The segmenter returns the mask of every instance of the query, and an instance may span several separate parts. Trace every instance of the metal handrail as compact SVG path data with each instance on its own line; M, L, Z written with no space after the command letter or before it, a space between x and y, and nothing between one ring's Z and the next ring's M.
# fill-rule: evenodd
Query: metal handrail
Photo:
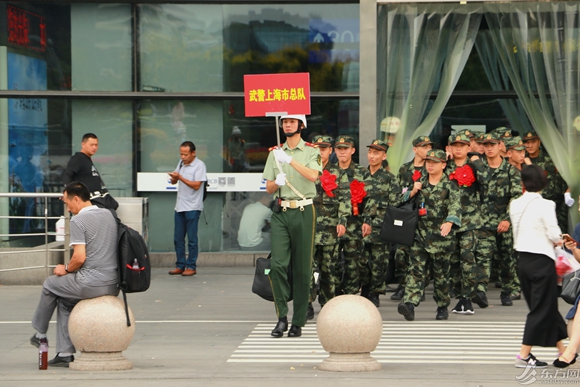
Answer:
M70 254L70 247L68 246L69 236L69 220L66 207L63 202L63 215L65 219L65 239L63 248L49 248L48 243L48 236L56 236L56 232L48 230L48 220L55 219L60 219L60 216L48 216L48 199L58 198L62 198L62 193L45 193L37 192L33 193L23 192L12 192L6 193L0 192L0 198L17 198L42 199L44 206L44 216L24 216L16 215L12 216L0 215L0 219L40 219L44 220L44 233L15 233L0 234L0 237L10 237L19 236L23 237L38 236L44 236L44 249L39 249L34 247L23 250L0 251L0 255L4 255L19 254L27 252L45 252L45 261L44 266L34 266L18 267L6 269L0 269L0 272L4 272L22 270L43 268L47 271L47 275L51 274L48 270L56 265L49 265L49 253L62 251L66 262Z

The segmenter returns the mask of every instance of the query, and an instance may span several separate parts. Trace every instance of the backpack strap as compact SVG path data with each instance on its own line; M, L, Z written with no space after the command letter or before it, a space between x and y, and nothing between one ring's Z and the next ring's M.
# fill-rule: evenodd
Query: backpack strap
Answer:
M117 255L118 255L117 259L117 263L118 281L117 286L121 291L123 295L123 299L125 308L126 319L127 323L127 327L130 327L131 325L130 319L128 311L128 305L127 300L126 293L121 283L121 266L124 262L121 262L121 256L118 251L119 241L120 237L119 234L119 230L121 226L121 221L118 217L115 210L109 209L115 219L117 223Z

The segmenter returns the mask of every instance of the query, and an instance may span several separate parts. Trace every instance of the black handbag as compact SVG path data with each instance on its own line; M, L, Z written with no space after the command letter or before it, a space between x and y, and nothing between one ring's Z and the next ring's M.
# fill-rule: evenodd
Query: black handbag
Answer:
M415 198L399 206L395 207L391 206L387 208L384 218L380 233L380 237L387 242L407 246L411 246L413 243L418 222L418 216L416 194Z
M574 304L577 298L580 293L580 269L573 272L566 274L562 279L562 290L560 296L563 300L569 304Z
M256 258L256 266L254 278L252 286L252 292L257 295L266 300L270 301L274 301L273 293L269 277L268 276L271 266L271 254L269 254L267 258ZM288 271L288 279L290 286L290 296L288 301L291 301L293 297L292 287L292 283L291 266L289 266Z

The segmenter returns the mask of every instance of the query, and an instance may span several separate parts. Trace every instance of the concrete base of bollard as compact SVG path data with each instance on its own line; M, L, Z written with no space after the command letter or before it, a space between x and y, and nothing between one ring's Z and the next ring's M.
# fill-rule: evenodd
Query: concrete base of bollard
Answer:
M81 355L68 365L71 370L86 371L108 371L127 370L132 369L133 365L131 361L127 360L122 354L122 352L102 352L98 353L94 352L81 352Z
M345 372L364 372L381 370L382 366L379 362L370 356L370 353L330 353L328 358L325 359L317 368L324 371Z

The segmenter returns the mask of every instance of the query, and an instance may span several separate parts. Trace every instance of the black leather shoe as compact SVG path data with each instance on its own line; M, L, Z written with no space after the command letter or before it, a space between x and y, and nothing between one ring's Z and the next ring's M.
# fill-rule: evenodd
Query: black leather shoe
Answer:
M413 321L415 317L414 314L414 305L410 303L405 303L401 302L398 306L398 313L404 316L404 318L408 321Z
M274 337L278 338L283 337L284 332L288 330L288 326L287 317L282 317L284 318L279 318L279 320L276 326L275 327L271 332L271 336Z
M49 366L58 367L69 367L69 364L74 361L74 355L62 357L58 355L53 359L47 362Z
M449 315L448 313L448 309L445 307L438 307L436 313L436 320L447 320Z
M390 299L394 301L399 301L403 299L405 293L405 289L403 286L399 285L399 286L393 295L391 295Z
M512 306L513 304L510 294L507 294L502 292L500 295L500 298L502 306Z
M480 308L487 308L489 305L489 303L485 292L479 290L473 298L472 301L476 303Z
M288 333L288 337L300 337L302 332L301 331L301 327L297 326L292 324L290 329Z
M38 348L40 347L41 339L38 339L40 338L36 337L36 334L30 338L30 344ZM43 338L45 339L42 339L48 346L48 342L47 338Z
M374 292L370 292L368 298L376 307L380 307L379 294Z
M308 320L312 320L314 317L314 310L312 304L309 304L307 310L306 319Z

